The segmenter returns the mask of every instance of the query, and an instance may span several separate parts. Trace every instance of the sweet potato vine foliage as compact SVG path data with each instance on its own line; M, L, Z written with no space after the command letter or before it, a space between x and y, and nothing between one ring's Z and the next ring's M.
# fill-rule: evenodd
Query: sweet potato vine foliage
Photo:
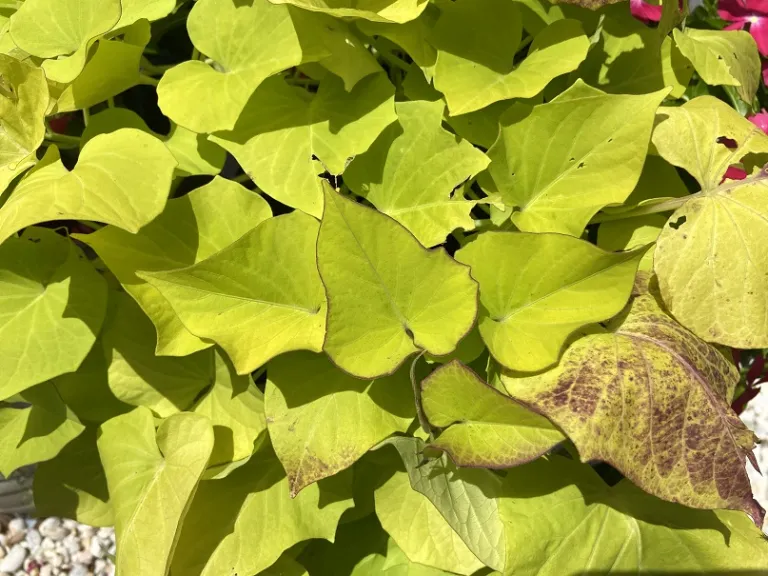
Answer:
M565 575L661 571L724 573L768 570L768 544L760 531L765 513L752 496L748 474L755 438L730 407L743 405L745 382L733 361L768 347L768 141L761 54L765 54L760 6L734 1L687 3L519 0L1 0L0 10L0 474L36 463L35 502L39 512L117 528L119 576L387 575Z

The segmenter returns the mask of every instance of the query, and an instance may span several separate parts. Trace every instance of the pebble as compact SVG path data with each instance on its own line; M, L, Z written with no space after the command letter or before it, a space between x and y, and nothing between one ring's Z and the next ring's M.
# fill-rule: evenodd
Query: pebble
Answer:
M0 572L8 572L10 573L18 571L23 565L28 553L27 549L19 545L15 545L0 562Z
M768 508L768 383L763 383L760 388L760 392L749 402L741 416L742 421L754 432L761 442L754 450L759 469L759 471L755 470L751 464L747 464L747 471L751 481L755 498L764 508ZM763 531L768 535L768 519L763 526Z
M69 572L69 576L88 576L88 568L81 564L73 564Z
M33 528L27 531L25 540L24 544L31 550L34 550L40 547L42 543L42 537L39 531Z
M111 557L116 553L114 529L109 528L97 528L80 524L72 520L56 518L39 519L8 515L0 519L0 576L114 576L115 572Z

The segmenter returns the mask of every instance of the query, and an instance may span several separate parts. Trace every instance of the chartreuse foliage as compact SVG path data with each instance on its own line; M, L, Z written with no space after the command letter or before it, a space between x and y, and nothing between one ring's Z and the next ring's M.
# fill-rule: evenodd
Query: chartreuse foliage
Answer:
M34 463L37 512L117 528L120 576L325 576L570 575L653 571L758 573L768 567L768 544L759 531L764 515L747 479L755 438L730 408L740 382L727 348L768 348L768 136L743 116L766 105L757 47L748 32L713 30L715 20L671 14L656 28L631 18L627 2L519 0L30 0L0 4L0 474Z

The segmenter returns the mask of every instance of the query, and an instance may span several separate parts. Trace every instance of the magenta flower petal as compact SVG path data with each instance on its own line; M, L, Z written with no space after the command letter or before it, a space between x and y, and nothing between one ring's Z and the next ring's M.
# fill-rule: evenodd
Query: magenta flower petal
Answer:
M749 19L750 23L749 32L755 40L760 54L764 56L768 56L768 18L761 16L754 16Z
M635 18L644 22L656 22L660 21L662 13L662 5L653 5L648 3L643 0L630 0L630 11Z
M729 26L724 27L724 30L739 30L743 29L748 21L739 19L740 20L736 20L734 23L727 25Z
M745 171L742 169L734 166L730 166L727 170L724 176L722 181L725 181L726 179L735 180L740 180L745 179L747 175Z
M721 0L718 4L718 14L723 20L730 21L745 20L752 15L752 11L747 8L744 3L738 0Z
M764 15L768 15L768 0L748 0L741 4L750 12Z
M768 112L763 110L759 113L748 117L748 120L763 131L763 132L768 133Z

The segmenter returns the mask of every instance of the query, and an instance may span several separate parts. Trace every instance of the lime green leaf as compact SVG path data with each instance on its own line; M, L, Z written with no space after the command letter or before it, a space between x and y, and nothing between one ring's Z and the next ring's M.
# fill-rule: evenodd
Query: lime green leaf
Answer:
M307 570L300 564L288 556L282 555L277 562L265 570L260 572L258 576L308 576Z
M213 67L201 61L193 60L184 62L164 74L157 89L159 105L164 114L180 125L198 133L233 129L238 118L255 89L269 76L306 61L316 60L328 54L324 47L316 46L318 31L306 29L300 40L298 28L307 20L284 6L276 6L265 0L253 0L247 3L231 0L199 0L192 9L187 20L187 31L196 48L215 62ZM304 43L308 40L313 41L313 50L321 48L316 54L306 54ZM269 33L254 33L255 29Z
M28 174L19 184L0 210L0 243L4 241L17 231L36 223L66 219L81 219L113 224L134 233L159 215L165 205L176 163L171 154L159 140L138 130L124 129L113 133L97 136L84 146L75 168L70 171L55 157L59 154L53 147L46 154L52 161Z
M195 336L218 343L231 358L239 374L249 373L277 355L293 350L321 351L325 331L326 305L315 257L315 246L319 227L316 220L299 211L265 220L237 241L209 258L189 267L165 272L144 272L137 274L158 290L168 301L186 328Z
M511 470L505 481L505 497L498 501L507 532L507 574L554 576L582 574L663 574L693 574L759 573L768 561L768 545L756 527L740 512L695 510L660 500L644 493L625 480L610 489L589 467L561 457L551 457Z
M353 375L366 378L392 373L409 355L422 349L436 355L449 354L472 326L477 312L476 296L477 286L469 276L468 269L457 263L442 250L428 251L405 229L388 217L341 196L327 187L324 213L317 245L317 262L328 297L328 329L324 349L336 364Z
M548 25L555 21L565 17L562 9L555 4L557 3L551 3L546 0L515 0L521 13L524 29L533 36L537 35ZM586 22L589 19L585 18Z
M122 11L119 22L115 27L120 29L133 24L141 19L152 21L158 20L170 14L176 7L176 0L121 0L122 7Z
M428 5L418 18L405 23L397 24L360 20L356 22L357 27L365 34L369 36L381 36L400 46L421 69L432 69L436 63L437 51L429 42L432 29L440 12L433 6Z
M155 325L158 336L157 355L183 356L212 345L202 340L188 331L159 290L137 276L136 271L160 271L181 268L197 263L230 245L259 223L272 216L269 205L257 194L234 182L218 178L180 198L170 200L162 214L134 235L114 226L107 226L91 234L75 236L90 245L113 272L125 289L139 304Z
M487 149L491 147L498 137L500 126L500 119L503 113L510 108L510 102L502 101L491 104L480 110L455 116L449 116L445 120L457 134L475 144Z
M209 349L181 358L155 356L156 339L151 323L132 299L126 294L114 291L110 296L110 310L101 338L104 352L108 366L108 385L115 397L128 405L149 407L159 417L166 417L190 407L200 392L214 380L213 354Z
M8 406L0 407L0 474L7 477L16 470L27 465L48 460L56 456L66 445L83 431L84 427L62 401L51 384L47 383L26 390L20 398L31 405L22 408Z
M26 171L35 165L37 161L36 155L34 152L19 161L14 169L10 165L0 166L0 200L3 196L3 193L14 180L18 176Z
M307 10L326 13L336 17L350 17L361 18L377 22L386 22L403 23L413 20L418 17L428 4L427 0L386 0L357 2L351 3L347 0L270 0L276 4L290 4Z
M350 92L361 79L371 74L382 72L382 68L366 47L361 39L344 23L331 17L319 13L307 19L316 30L321 44L330 55L317 60L319 64L344 80L344 89ZM315 36L307 30L303 34Z
M503 468L513 466L533 460L564 440L564 436L548 420L497 391L483 381L471 370L456 360L437 369L422 381L422 401L425 414L432 425L444 429L436 440L429 445L446 452L457 465L490 468Z
M480 333L494 358L511 370L538 371L557 362L563 345L573 332L584 325L609 319L620 312L630 296L637 267L647 247L632 252L618 253L606 252L585 241L561 234L538 234L492 231L483 234L456 253L456 259L470 266L473 278L480 284L481 309L478 322Z
M176 174L181 176L194 175L215 175L219 173L225 163L226 153L222 148L207 139L205 135L195 133L173 123L169 135L165 136L151 131L142 118L133 111L123 108L109 108L92 116L81 137L81 148L96 135L113 132L122 128L135 128L151 134L164 141L167 147L177 161Z
M140 83L140 62L143 51L150 38L150 27L146 21L140 21L123 32L123 41L101 39L98 43L95 53L88 61L80 75L57 96L56 113L88 108L106 100Z
M224 165L226 160L226 152L220 147L209 140L203 135L195 133L178 125L173 125L170 133L165 140L166 145L178 163L177 172L180 176L195 175L218 175Z
M210 455L214 442L214 433L206 417L187 413L174 415L163 421L156 433L152 413L143 407L113 419L101 426L97 444L106 475L114 513L118 549L116 561L123 576L165 576L168 572L184 519Z
M486 347L483 341L476 324L475 324L468 334L462 338L455 350L447 355L437 356L426 354L425 357L429 362L433 362L441 364L445 364L453 360L458 360L464 363L468 364L472 362L482 355L486 351Z
M549 103L533 107L517 104L502 116L501 135L488 153L491 159L489 171L506 205L519 208L512 215L512 221L522 230L533 232L558 232L579 236L593 215L607 204L624 202L635 186L640 176L657 107L667 93L667 89L646 95L611 95L589 86L578 80L573 86Z
M376 74L363 79L351 92L345 91L342 81L332 75L324 79L314 97L306 91L290 86L281 78L269 79L255 92L233 132L217 134L212 140L232 153L261 190L283 203L319 218L322 212L322 180L317 176L326 171L334 175L342 174L350 158L367 150L386 126L396 120L394 105L394 88L384 74Z
M517 67L513 67L514 56L519 46L522 34L522 19L515 3L502 0L459 0L442 6L442 14L435 27L432 40L438 51L434 82L437 89L445 95L451 115L462 114L478 110L494 102L515 98L530 98L539 93L553 78L575 70L588 53L589 41L583 32L580 22L573 20L557 20L537 35L529 48L528 55Z
M333 540L340 515L354 504L348 494L350 490L350 476L341 474L324 480L308 487L292 499L289 494L288 481L279 462L267 445L245 465L223 479L203 481L189 510L179 542L178 552L174 558L172 573L187 576L230 576L234 574L255 574L273 564L283 552L298 542L314 538Z
M350 466L369 449L394 432L406 432L415 414L414 401L407 370L402 370L393 376L379 380L365 381L351 377L334 366L325 356L303 351L275 358L269 365L267 386L265 396L268 429L275 450L287 474L292 496L318 480L334 474Z
M688 27L684 32L674 29L673 36L681 52L692 64L703 81L710 85L718 85L737 86L739 95L746 103L752 103L760 83L761 62L756 43L748 32L741 30L696 30Z
M671 37L661 37L656 29L648 26L633 17L624 5L620 10L612 10L606 14L601 27L599 41L579 68L578 74L585 82L609 93L620 94L644 94L671 87L670 97L678 98L683 95L693 73L693 67L688 59L684 57Z
M43 68L48 79L56 82L69 83L79 75L85 65L89 49L96 39L110 30L116 25L121 15L121 0L28 0L23 3L19 9L10 19L10 33L15 44L24 51L34 56L49 59L43 62Z
M659 156L649 154L646 158L640 178L634 189L623 205L619 206L606 206L605 211L616 212L632 209L635 205L642 205L657 201L661 198L666 199L677 198L686 196L690 193L675 167Z
M484 566L467 547L426 496L412 489L409 482L408 474L404 472L397 472L375 492L376 513L383 527L395 541L410 561L467 576L480 569Z
M605 250L612 251L633 250L647 246L655 242L666 222L666 218L658 214L648 215L602 223L598 230L597 245ZM644 252L637 271L651 272L653 268L653 250Z
M404 552L395 544L394 540L388 539L385 554L373 554L366 557L356 566L350 576L366 576L372 574L388 576L450 576L456 572L449 572L414 562L410 561Z
M91 350L76 371L60 375L51 380L62 399L69 409L73 411L81 421L100 424L114 417L132 410L134 407L119 400L109 386L108 367L104 348L101 339L98 339Z
M344 180L354 192L364 196L380 211L388 215L410 230L424 246L433 246L444 242L447 235L456 228L474 229L474 222L469 213L475 203L451 196L455 188L487 167L489 159L467 141L459 141L442 127L444 103L440 102L402 102L396 108L399 122L388 127L365 154L355 158L344 173Z
M304 547L298 558L313 576L368 576L372 575L397 576L450 576L456 572L448 572L411 561L382 528L373 512L373 492L370 488L371 513L358 520L343 523L339 526L333 543L322 540L314 540ZM392 470L384 472L385 476L380 478L383 471L379 470L380 486L391 474Z
M727 508L743 510L762 522L762 511L754 500L744 463L746 457L754 458L751 452L755 437L728 407L739 377L734 367L715 349L701 341L663 313L651 295L635 299L627 316L619 321L612 333L590 335L573 342L556 368L543 374L526 378L501 377L509 394L541 412L565 431L575 444L583 461L600 460L608 462L643 489L663 499L698 508Z
M91 348L104 320L107 288L105 283L72 242L50 230L33 228L25 231L21 238L10 238L0 246L0 283L3 287L0 299L0 399L6 399L17 393L61 374L76 370Z
M34 480L34 499L36 513L41 517L54 516L70 518L92 526L114 526L114 521L105 474L99 456L96 443L97 427L88 427L76 438L67 444L55 458L39 464L36 469Z
M680 108L664 108L661 122L654 133L653 142L661 155L672 164L684 168L697 180L702 190L674 213L660 235L654 257L655 268L664 302L674 317L702 339L738 348L759 348L768 346L768 300L765 280L768 275L768 252L764 249L768 238L768 204L764 170L745 180L720 183L728 167L739 162L744 155L768 152L768 136L720 100L708 96L696 98ZM733 150L725 145L729 139L735 143Z
M22 165L28 166L30 161L34 161L34 153L43 141L45 130L44 119L49 100L48 89L44 73L38 68L5 55L0 55L0 74L2 78L0 85L0 164L3 172L1 192L20 171L16 170Z
M398 437L386 441L398 450L408 473L411 487L428 498L471 551L486 565L494 569L503 570L505 561L505 534L496 496L501 492L502 482L500 477L485 469L457 469L444 457L436 460L424 461L421 455L425 443L416 438Z
M215 355L215 380L210 391L196 404L192 411L208 417L213 426L215 442L206 474L215 474L227 467L230 463L243 461L251 457L257 444L257 440L266 429L266 423L264 409L264 396L254 384L250 376L238 376L228 360L217 351Z

